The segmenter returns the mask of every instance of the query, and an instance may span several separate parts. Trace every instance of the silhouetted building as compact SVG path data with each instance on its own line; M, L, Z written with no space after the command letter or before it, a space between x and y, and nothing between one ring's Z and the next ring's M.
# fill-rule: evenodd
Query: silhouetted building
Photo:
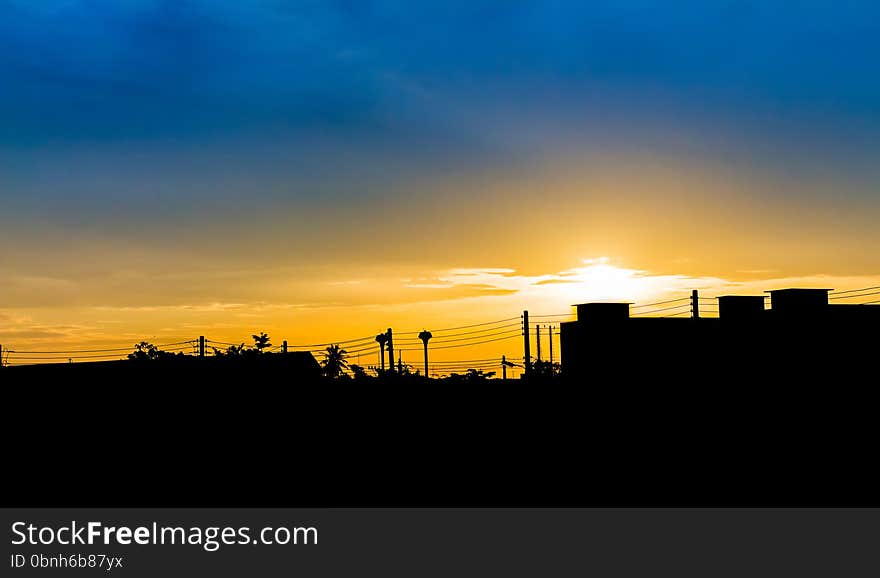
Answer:
M52 380L60 383L70 381L88 383L92 385L100 383L127 384L146 382L155 383L166 382L212 384L232 384L243 385L254 381L288 385L317 383L321 377L321 367L311 352L298 352L200 358L195 356L175 355L162 360L144 361L123 360L111 361L25 365L4 369L12 379L17 377L33 381Z
M784 289L766 291L770 294L771 308L775 315L798 317L821 315L825 314L829 305L828 293L833 289L788 288Z
M880 321L880 305L837 305L829 300L830 289L789 288L769 292L769 308L765 307L765 296L723 296L718 298L719 317L664 317L630 316L628 303L577 303L577 321L561 323L560 334L563 372L568 378L611 386L619 379L649 381L662 376L664 388L668 386L670 376L689 383L704 382L708 385L718 385L728 378L740 380L744 385L767 378L781 384L789 380L799 383L817 378L849 380L860 375L877 375L873 362Z
M719 316L727 321L728 320L735 322L753 322L759 320L765 311L764 296L752 296L730 295L718 297L718 304Z
M588 303L576 305L578 320L588 321L591 323L600 323L604 324L617 322L629 318L630 312L630 303L606 303Z

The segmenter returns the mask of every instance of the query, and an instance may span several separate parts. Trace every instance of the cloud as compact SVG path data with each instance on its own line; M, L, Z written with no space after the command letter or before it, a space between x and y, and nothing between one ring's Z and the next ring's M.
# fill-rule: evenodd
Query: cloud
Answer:
M44 330L4 330L0 332L0 339L11 340L21 339L28 340L35 340L56 339L69 337L69 333L64 331Z
M534 285L540 285L559 284L574 283L578 282L574 279L558 278L553 278L549 279L542 279L531 284Z

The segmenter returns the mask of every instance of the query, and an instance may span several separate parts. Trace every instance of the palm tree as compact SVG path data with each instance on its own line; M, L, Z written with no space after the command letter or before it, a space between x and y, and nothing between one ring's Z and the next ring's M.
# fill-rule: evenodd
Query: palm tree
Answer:
M346 359L347 351L341 348L338 344L327 346L322 362L324 373L331 378L336 378L340 376L348 366Z
M258 335L256 334L252 335L254 342L254 346L257 351L262 353L265 348L271 347L270 338L266 333L262 332Z

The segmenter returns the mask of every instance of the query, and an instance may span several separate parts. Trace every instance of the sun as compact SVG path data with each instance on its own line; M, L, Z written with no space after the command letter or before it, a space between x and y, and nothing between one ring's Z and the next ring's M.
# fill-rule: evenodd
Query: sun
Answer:
M634 269L630 269L613 265L607 256L593 259L583 259L583 267L578 267L566 272L563 277L567 282L559 286L570 304L598 301L615 302L635 302L643 299L651 293L653 288L649 279L645 277L644 272Z

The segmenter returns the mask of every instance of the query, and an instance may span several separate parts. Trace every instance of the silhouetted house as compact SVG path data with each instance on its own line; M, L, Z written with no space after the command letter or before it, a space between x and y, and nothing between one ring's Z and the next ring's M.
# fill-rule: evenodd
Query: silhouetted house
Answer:
M765 310L765 301L764 296L727 295L718 297L718 304L719 316L726 321L745 323L759 321Z
M682 382L716 384L728 377L744 384L765 378L781 382L791 380L801 383L816 378L848 380L862 373L877 374L873 362L880 323L880 305L835 305L829 298L830 289L791 288L769 291L769 308L765 307L766 296L723 296L718 298L719 317L710 318L630 316L628 303L587 303L575 305L578 320L561 324L560 335L563 373L568 377L612 386L616 380L637 379L646 386L661 376L666 387L671 376Z
M803 318L825 314L829 305L828 293L833 289L789 288L767 291L770 295L770 306L775 316L785 316L791 318Z

